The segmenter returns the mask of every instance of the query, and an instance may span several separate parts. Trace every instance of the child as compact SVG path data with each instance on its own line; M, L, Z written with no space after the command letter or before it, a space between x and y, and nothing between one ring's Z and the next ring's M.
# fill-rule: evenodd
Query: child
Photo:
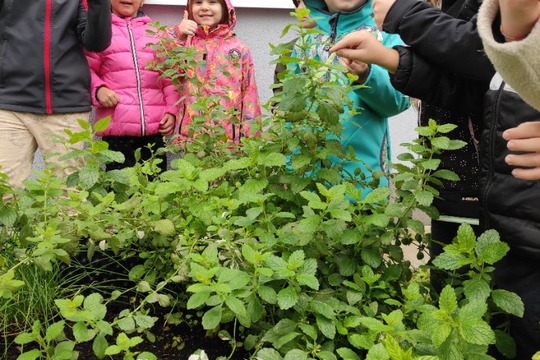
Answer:
M261 113L259 98L255 79L253 62L250 51L232 32L236 24L236 15L233 7L229 0L189 0L182 22L173 28L172 32L179 40L183 46L193 48L198 56L195 60L200 64L194 69L188 69L181 93L185 98L180 110L179 131L181 138L186 139L190 137L188 127L196 116L201 115L197 109L192 105L203 97L208 98L213 97L219 100L220 105L235 114L224 116L220 119L208 119L209 123L217 121L222 125L229 140L239 143L242 136L249 135L249 122L258 118Z
M478 223L480 214L479 189L479 141L483 125L483 110L481 102L468 111L460 101L455 100L459 95L452 84L457 73L470 78L468 90L482 96L487 90L495 71L482 50L482 44L476 32L476 16L480 3L475 0L467 0L462 3L445 0L441 4L446 13L425 2L413 0L378 0L374 6L375 21L387 32L399 34L409 47L399 46L388 50L365 31L348 36L360 38L366 43L358 48L365 49L357 60L381 65L389 70L392 84L403 93L420 99L419 124L426 127L430 119L434 119L439 125L454 124L458 126L446 136L467 144L459 150L443 151L437 155L441 168L453 171L460 177L460 181L443 181L437 188L440 194L433 203L441 216L431 220L431 234L433 241L430 247L430 255L434 257L442 252L442 244L448 244L453 240L461 223L466 222L472 225L474 230L479 233ZM432 273L432 284L438 291L439 282L437 274ZM348 56L345 49L337 53L341 56ZM462 58L467 60L467 67L461 65ZM445 62L454 68L444 69ZM440 53L449 48L449 54ZM441 98L447 102L441 105Z
M540 112L528 105L509 87L501 79L487 63L478 32L488 32L493 26L482 19L482 11L478 16L478 28L475 22L465 22L440 14L427 13L426 6L415 0L400 0L387 7L388 13L381 17L384 29L405 34L404 39L412 48L383 49L369 34L359 32L344 39L332 49L340 55L363 61L383 63L393 74L394 82L433 104L458 109L464 112L481 112L483 126L479 150L480 169L478 180L480 203L480 230L496 229L502 240L510 245L510 251L495 267L495 282L498 288L518 293L524 303L525 311L523 318L512 317L509 329L516 342L517 359L529 359L540 347L540 311L538 306L540 273L538 266L540 255L540 217L537 209L540 198L540 182L524 181L513 176L512 169L505 161L510 155L507 146L508 133L530 131L534 137L534 121L540 119ZM484 77L491 74L487 91ZM504 42L503 35L497 32L498 42ZM523 123L528 124L522 128L513 129Z
M0 36L2 40L0 88L0 170L8 175L9 184L15 188L23 188L23 182L31 175L35 151L39 147L47 166L54 164L62 166L53 169L57 177L82 166L82 162L75 158L59 162L60 157L71 151L50 135L66 137L65 129L74 133L82 131L77 119L89 120L91 106L89 90L90 80L87 62L83 54L83 48L89 51L100 51L109 46L111 33L111 18L108 0L77 1L55 0L42 1L30 0L1 0L0 5ZM73 145L82 148L82 142Z
M410 105L410 100L392 87L386 70L378 66L370 66L363 63L344 61L349 71L358 75L357 85L363 84L367 87L355 89L350 94L356 114L349 117L342 117L343 132L341 136L341 142L345 149L352 147L357 160L343 163L343 173L353 175L358 167L365 176L366 184L373 179L373 172L380 171L387 172L390 159L390 151L388 117L396 115L407 109ZM371 0L351 0L346 2L338 0L305 0L304 3L311 12L309 16L317 21L317 27L322 33L307 35L308 50L304 55L296 46L292 56L314 58L321 61L326 61L330 55L330 46L348 33L362 29L366 29L374 33L384 44L389 46L401 44L399 37L394 35L388 35L378 31L372 16ZM382 177L378 186L388 186L387 177ZM371 189L367 189L363 193L364 197ZM347 78L343 77L343 81L348 82Z
M125 163L111 163L106 166L107 170L119 169L136 165L135 150L141 148L141 160L148 160L154 151L164 146L163 136L173 134L178 106L179 94L169 79L161 78L159 72L147 69L148 63L154 59L154 52L148 44L158 42L157 36L147 33L151 19L142 12L143 0L134 0L130 3L119 0L111 0L112 8L112 44L105 50L99 53L86 53L90 67L92 80L91 85L91 92L96 109L95 116L97 120L111 115L110 127L98 134L109 144L109 149L124 153ZM161 155L162 162L158 165L163 172L167 169L167 163L165 155ZM147 149L150 144L153 150Z

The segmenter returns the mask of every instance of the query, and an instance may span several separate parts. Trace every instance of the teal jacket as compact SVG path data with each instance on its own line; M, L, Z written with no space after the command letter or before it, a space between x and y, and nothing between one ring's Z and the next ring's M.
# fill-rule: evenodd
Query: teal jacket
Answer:
M354 89L350 94L356 115L349 115L347 110L341 118L343 129L341 141L346 150L352 147L358 160L343 163L344 178L355 173L355 169L360 168L368 182L372 179L372 173L378 171L388 172L388 165L391 160L388 118L404 111L410 107L410 99L393 88L388 72L382 67L372 65L367 79L364 84L366 88ZM372 0L368 0L361 8L351 12L345 12L329 13L323 0L304 0L305 5L310 11L310 15L317 23L317 28L323 32L319 34L309 34L306 40L312 45L305 56L325 62L330 57L329 45L337 42L347 34L357 30L365 29L370 31L387 47L391 47L404 44L398 36L385 33L378 30L372 16ZM378 186L388 186L388 179L383 177ZM303 57L298 53L299 49L295 47L293 56ZM343 81L348 82L347 78L343 76ZM363 192L364 197L370 190ZM336 56L335 62L340 62ZM337 164L338 159L332 162Z

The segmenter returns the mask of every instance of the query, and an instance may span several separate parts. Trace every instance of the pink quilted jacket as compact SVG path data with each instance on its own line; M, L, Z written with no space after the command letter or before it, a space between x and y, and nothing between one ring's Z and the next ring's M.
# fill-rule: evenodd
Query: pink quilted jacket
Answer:
M187 75L182 86L181 95L185 96L185 100L181 106L179 118L179 133L183 139L188 138L188 127L194 116L204 115L209 123L218 123L223 126L229 139L238 142L241 136L247 135L249 130L249 123L260 116L261 111L254 71L254 66L251 53L247 46L235 36L232 32L236 24L236 16L234 8L229 0L225 0L229 15L227 24L221 24L211 30L199 26L195 36L187 38L180 33L177 25L172 30L173 35L177 37L181 45L194 48L198 56L197 60L203 63L195 69L187 70ZM192 106L198 99L207 98L215 94L219 99L219 104L226 108L216 117L208 113L209 105L202 111L196 109ZM204 84L200 88L197 84ZM193 19L191 13L189 19ZM231 111L237 113L231 115Z
M104 136L141 136L158 134L159 123L167 112L177 116L179 108L177 103L180 97L176 87L172 85L170 79L160 78L158 72L147 69L147 64L154 59L154 51L146 44L157 42L157 37L147 33L151 19L141 13L139 17L128 19L112 14L112 36L111 45L104 51L97 53L86 52L91 74L91 91L93 104L96 108L95 119L102 119L110 114L111 120L109 127L97 135ZM105 86L117 93L121 101L113 108L103 108L95 97L100 86Z

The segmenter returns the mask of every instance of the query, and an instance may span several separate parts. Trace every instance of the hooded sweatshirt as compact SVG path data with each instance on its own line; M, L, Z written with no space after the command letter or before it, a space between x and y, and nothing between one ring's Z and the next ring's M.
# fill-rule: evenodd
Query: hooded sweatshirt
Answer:
M200 115L206 116L209 123L218 123L223 126L229 140L239 142L241 136L247 135L249 130L249 122L258 118L261 113L260 104L254 71L254 66L251 53L247 46L234 35L233 30L236 24L236 15L235 10L229 0L225 0L228 17L227 23L218 25L210 29L199 25L194 36L187 37L180 33L177 25L172 30L173 35L180 39L180 45L195 49L197 66L186 70L185 80L182 85L181 93L185 98L181 105L179 120L179 134L184 138L188 137L189 124L193 121L193 117ZM208 109L217 104L210 104L202 111L198 110L193 104L200 103L201 99L216 99L219 105L224 107L223 111L219 109L217 115L211 112L208 116ZM193 20L193 15L189 13L189 19Z
M151 19L140 12L136 18L125 18L112 14L112 36L111 45L104 51L97 53L86 52L91 74L91 92L93 104L96 108L95 119L101 119L110 115L111 121L108 128L97 134L101 136L145 136L158 134L160 121L166 113L177 115L178 111L177 103L180 97L176 87L172 83L170 79L161 77L159 72L147 68L149 63L154 60L155 54L152 48L147 44L159 42L157 36L147 33ZM108 108L103 107L96 98L97 92L102 85L114 91L119 96L120 100L116 106Z
M370 72L364 84L366 87L351 91L349 95L352 100L356 115L349 115L346 110L340 121L343 126L343 130L340 140L345 149L352 147L358 160L343 163L343 173L353 175L358 167L364 173L366 183L371 181L373 172L382 171L387 172L389 163L391 159L388 118L404 111L410 106L410 99L398 91L391 85L388 72L384 68L371 64ZM334 13L329 12L324 0L304 0L305 5L310 11L310 17L317 21L317 29L321 30L322 34L309 34L306 40L310 46L307 54L300 54L297 47L293 52L293 56L314 58L320 61L325 61L329 58L331 45L339 41L347 34L357 30L368 30L387 47L403 44L398 35L389 35L378 30L373 18L372 1L368 1L358 9L349 12L341 11ZM389 181L385 178L381 178L379 186L387 186ZM332 164L336 164L342 160L334 159ZM343 83L348 82L347 78L343 75ZM336 56L335 63L340 62Z

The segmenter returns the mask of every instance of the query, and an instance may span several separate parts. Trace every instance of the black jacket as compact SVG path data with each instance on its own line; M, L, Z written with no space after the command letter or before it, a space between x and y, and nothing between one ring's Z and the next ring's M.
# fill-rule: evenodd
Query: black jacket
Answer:
M88 0L88 13L83 1L65 0L1 0L0 5L0 109L44 114L84 112L91 110L90 92L90 76L87 62L83 52L83 47L91 51L100 51L109 47L111 34L111 13L109 0Z
M385 31L399 34L408 47L396 47L400 54L400 62L396 73L391 76L392 84L403 93L421 100L419 115L420 126L426 126L430 118L440 124L451 123L457 125L456 129L447 135L453 139L465 141L466 146L460 150L444 152L437 157L441 160L441 167L456 172L461 180L457 182L444 181L440 189L440 198L435 200L435 204L441 214L466 217L479 217L479 166L478 149L482 128L482 101L477 102L474 107L464 107L461 99L464 94L480 99L488 89L490 80L495 72L489 60L482 50L482 43L476 29L476 14L480 5L480 1L474 0L443 2L443 8L458 19L446 14L422 1L412 0L399 0L394 3L387 14L383 27Z
M511 174L512 168L506 164L504 159L509 152L507 148L507 141L502 138L502 131L516 126L523 122L540 120L540 112L528 105L496 75L492 82L491 87L484 98L485 114L485 128L482 135L481 152L481 201L482 209L481 226L485 229L494 228L500 233L501 239L509 244L515 253L525 257L540 260L540 181L525 181L514 178Z

